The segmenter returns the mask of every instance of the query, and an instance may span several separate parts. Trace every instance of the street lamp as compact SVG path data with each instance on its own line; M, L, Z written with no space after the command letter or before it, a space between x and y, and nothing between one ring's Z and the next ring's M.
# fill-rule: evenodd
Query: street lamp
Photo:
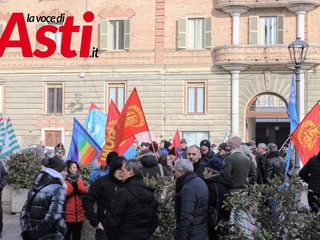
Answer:
M297 36L296 40L289 44L288 49L290 54L290 58L291 62L295 65L296 85L296 104L297 120L299 124L300 122L300 76L301 64L305 61L307 52L309 45L306 41L300 39L302 38L298 37ZM296 150L295 159L295 169L298 170L300 169L300 159Z

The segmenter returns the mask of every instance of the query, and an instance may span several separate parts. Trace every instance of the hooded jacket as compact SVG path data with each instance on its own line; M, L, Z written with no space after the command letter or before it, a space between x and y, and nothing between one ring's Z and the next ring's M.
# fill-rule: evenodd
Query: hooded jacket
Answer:
M208 207L208 203L209 195L207 186L203 180L198 177L196 173L191 172L184 175L177 179L176 186L175 212L176 218L176 228L174 236L176 240L204 240L208 239L207 217Z
M146 153L137 158L137 160L139 160L143 166L142 170L143 176L150 178L152 177L156 177L158 175L156 174L161 175L159 163L157 159L155 154L151 153ZM164 176L168 176L167 168L163 166L162 165Z
M107 226L106 231L108 240L130 240L134 239L145 240L149 240L159 223L157 215L157 202L154 196L154 189L146 186L141 175L136 177L136 175L127 179L121 187L116 193L110 205L106 220Z
M67 229L65 221L65 208L66 192L62 184L61 179L55 177L44 171L38 174L35 179L31 189L29 191L27 199L20 214L20 221L23 235L32 239L64 239L63 235L65 234Z

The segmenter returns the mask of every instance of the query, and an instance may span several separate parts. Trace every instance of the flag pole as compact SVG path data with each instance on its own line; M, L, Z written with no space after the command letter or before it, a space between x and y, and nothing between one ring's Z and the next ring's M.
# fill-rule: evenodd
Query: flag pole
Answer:
M288 141L290 139L291 135L290 133L288 137L279 149L279 153L281 150Z

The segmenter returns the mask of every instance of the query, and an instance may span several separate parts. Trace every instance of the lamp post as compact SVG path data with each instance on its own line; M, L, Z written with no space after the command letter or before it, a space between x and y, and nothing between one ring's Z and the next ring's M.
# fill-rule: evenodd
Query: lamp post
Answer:
M298 37L297 36L296 40L289 44L288 49L290 54L290 58L291 62L295 65L296 85L296 104L297 120L299 124L300 122L300 76L301 64L305 61L307 52L309 45L306 41L300 39L302 38ZM300 169L300 159L296 150L295 159L295 169L298 170Z

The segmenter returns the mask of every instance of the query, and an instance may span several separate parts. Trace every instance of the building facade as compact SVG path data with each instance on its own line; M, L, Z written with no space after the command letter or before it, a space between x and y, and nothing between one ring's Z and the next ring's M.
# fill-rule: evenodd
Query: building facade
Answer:
M46 139L47 144L53 145L61 141L68 147L71 139L73 117L84 123L91 102L95 103L106 115L111 98L121 110L131 91L136 87L151 131L156 140L169 139L178 128L189 143L198 143L206 137L216 144L222 142L225 131L241 134L245 140L275 142L279 145L288 138L289 130L287 107L294 65L290 62L288 45L298 37L307 41L310 45L306 60L302 66L300 94L300 119L308 112L319 99L319 80L320 47L318 43L320 38L320 0L279 0L275 1L267 0L201 0L197 1L183 0L137 0L127 1L99 0L95 1L81 0L32 0L28 1L0 0L0 30L2 46L6 35L10 35L9 42L20 41L17 47L0 47L0 90L1 112L12 120L15 132L22 147ZM74 24L69 43L66 31L66 19ZM49 32L42 33L45 38L36 38L38 30L47 25ZM47 53L50 57L37 57L36 49ZM89 49L83 37L92 34ZM45 44L54 42L56 48L52 53L48 53L52 48ZM27 31L23 38L19 32L24 29L24 21ZM15 25L12 33L7 30L11 23ZM79 57L89 51L92 57ZM90 10L95 17L83 15ZM22 41L30 47L20 47ZM22 21L18 13L23 13ZM58 17L64 21L57 21ZM67 54L76 54L71 57Z

